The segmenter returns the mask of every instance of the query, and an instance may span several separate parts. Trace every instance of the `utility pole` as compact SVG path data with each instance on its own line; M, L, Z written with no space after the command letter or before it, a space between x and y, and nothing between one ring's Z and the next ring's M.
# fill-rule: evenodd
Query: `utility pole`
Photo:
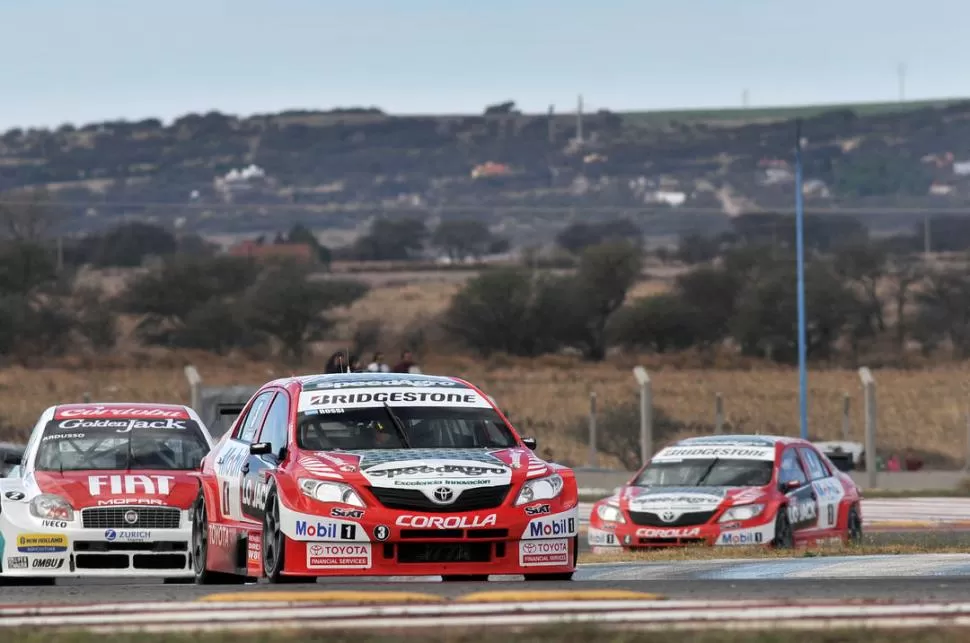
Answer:
M576 139L578 143L583 143L583 98L581 94L578 96L577 111Z
M931 239L930 216L928 212L924 216L924 259L929 262L931 251Z
M554 105L550 105L548 111L548 142L552 145L555 141L555 137L556 131L555 122Z

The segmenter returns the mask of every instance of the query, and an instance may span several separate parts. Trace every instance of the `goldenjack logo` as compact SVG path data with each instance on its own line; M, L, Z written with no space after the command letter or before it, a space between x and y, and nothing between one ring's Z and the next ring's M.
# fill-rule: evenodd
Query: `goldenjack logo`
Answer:
M138 420L134 419L120 420L110 420L106 419L98 420L72 419L62 421L57 425L57 430L105 429L114 428L117 433L127 433L134 429L169 429L182 430L186 429L185 421L168 418L157 420Z

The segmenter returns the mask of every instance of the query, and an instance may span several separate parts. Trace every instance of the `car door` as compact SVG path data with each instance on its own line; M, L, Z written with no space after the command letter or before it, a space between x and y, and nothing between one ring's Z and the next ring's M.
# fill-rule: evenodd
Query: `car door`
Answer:
M249 458L250 445L262 423L268 410L270 402L275 394L276 390L268 390L257 394L238 421L231 436L225 442L216 456L215 467L218 484L221 515L232 521L243 521L244 517L241 502L243 469Z
M244 519L262 523L266 498L269 488L269 474L277 468L286 446L290 413L289 397L285 391L280 390L276 393L269 406L257 438L253 440L248 457L242 469L242 485L241 506Z
M807 532L816 529L818 517L818 505L817 494L812 486L797 452L794 447L788 447L783 451L779 467L779 483L788 500L787 514L796 539L804 538Z
M818 503L818 518L817 529L828 531L838 529L839 506L845 494L843 485L833 477L830 469L814 449L806 446L798 448L807 470L813 489L817 495Z

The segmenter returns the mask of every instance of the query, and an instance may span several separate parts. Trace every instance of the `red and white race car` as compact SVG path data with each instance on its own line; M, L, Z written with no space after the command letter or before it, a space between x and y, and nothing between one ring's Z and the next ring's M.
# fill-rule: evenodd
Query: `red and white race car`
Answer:
M688 438L659 451L632 479L612 496L593 504L587 539L594 553L631 549L692 545L768 545L785 548L828 541L857 542L862 539L861 493L853 481L808 441L784 437L740 435Z
M189 557L191 532L189 510L197 495L197 469L213 443L200 417L190 408L178 405L113 403L109 404L66 404L47 408L34 426L17 476L0 479L0 583L12 578L50 582L54 577L81 576L160 577L191 580L194 574Z
M193 547L197 583L238 582L266 576L270 582L313 581L319 576L402 575L487 580L489 575L525 575L527 579L570 579L576 566L578 489L571 469L544 462L534 455L535 441L520 438L491 400L474 386L457 378L410 374L348 373L287 378L264 384L203 463L199 496L194 510Z

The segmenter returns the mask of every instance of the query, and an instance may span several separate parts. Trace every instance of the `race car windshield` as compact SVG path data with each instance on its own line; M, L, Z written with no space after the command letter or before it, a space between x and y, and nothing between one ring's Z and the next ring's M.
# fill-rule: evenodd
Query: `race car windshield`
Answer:
M406 440L402 441L400 434L386 408L382 406L347 410L339 413L315 414L311 412L301 414L298 429L298 444L300 448L314 451L420 448L424 449L485 448L508 448L516 445L515 439L498 414L493 409L407 406L391 407L393 412L400 420Z
M197 423L189 420L132 418L90 419L53 420L47 424L38 448L34 469L46 471L118 470L135 469L196 470L209 448Z
M773 464L770 460L750 460L744 459L699 458L676 461L651 462L637 478L634 484L638 486L724 486L728 487L761 486L769 484L772 476Z

